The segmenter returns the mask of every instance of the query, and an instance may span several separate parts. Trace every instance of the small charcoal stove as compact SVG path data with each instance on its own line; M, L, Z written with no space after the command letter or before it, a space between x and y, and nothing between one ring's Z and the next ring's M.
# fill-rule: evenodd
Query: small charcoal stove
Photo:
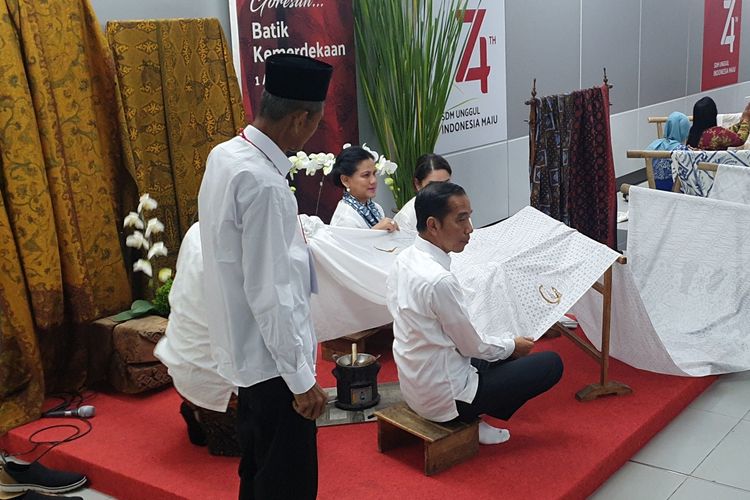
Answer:
M344 355L336 358L336 366L332 372L337 381L337 400L335 404L338 408L355 411L369 408L376 405L380 400L377 383L377 375L381 366L376 357L370 354L356 353ZM352 359L356 360L352 366Z

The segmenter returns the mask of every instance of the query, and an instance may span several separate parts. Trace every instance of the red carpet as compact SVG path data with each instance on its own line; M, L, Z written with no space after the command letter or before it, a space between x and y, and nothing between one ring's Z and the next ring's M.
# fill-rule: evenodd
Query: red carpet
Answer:
M323 428L319 429L320 499L355 498L367 499L504 498L582 498L591 493L710 384L715 378L692 379L658 375L633 369L613 360L611 366L612 379L632 385L635 394L585 403L576 402L574 392L597 379L597 365L570 341L561 338L538 343L538 348L560 352L566 366L561 384L523 407L508 424L513 438L506 444L480 448L479 456L433 477L423 476L421 448L412 447L380 455L376 447L376 425L372 423ZM87 473L92 487L120 499L166 498L237 498L237 459L211 457L204 448L190 446L178 410L179 396L171 389L143 397L99 394L93 401L98 415L92 420L93 432L81 439L58 447L44 458L45 465ZM28 448L27 438L34 430L60 421L45 419L16 429L0 440L0 446L17 453ZM384 365L379 378L382 382L396 380L395 369L387 351L381 347ZM336 385L330 373L333 364L322 361L320 379L322 386Z

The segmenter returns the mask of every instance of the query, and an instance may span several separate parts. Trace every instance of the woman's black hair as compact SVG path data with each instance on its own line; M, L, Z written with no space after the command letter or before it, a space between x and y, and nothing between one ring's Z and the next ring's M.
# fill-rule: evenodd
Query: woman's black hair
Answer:
M693 120L686 144L694 148L698 147L701 136L706 129L713 127L717 125L717 115L718 111L714 100L709 97L703 97L696 102L693 109Z
M341 178L342 175L351 176L356 172L359 164L363 161L369 159L374 161L374 157L371 153L359 146L350 146L342 151L337 157L331 172L332 180L335 185L339 187L344 188Z
M421 155L417 160L414 175L414 179L420 184L425 180L430 173L436 170L445 170L452 176L452 170L447 160L440 155L432 153Z

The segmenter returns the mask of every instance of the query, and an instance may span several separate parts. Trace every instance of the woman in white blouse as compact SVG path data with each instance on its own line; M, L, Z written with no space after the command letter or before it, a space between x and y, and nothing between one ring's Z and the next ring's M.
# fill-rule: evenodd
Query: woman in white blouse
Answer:
M385 217L382 207L373 201L377 190L377 181L374 157L370 152L358 146L350 146L342 151L337 157L331 173L334 184L344 189L344 194L332 217L330 225L335 226L366 229L377 229L386 230L390 232L398 230L398 226L392 219Z
M415 189L418 192L432 182L445 182L451 180L452 170L447 160L443 157L437 154L429 153L421 156L417 161L413 180ZM417 219L414 205L415 197L412 197L393 218L398 225L402 230L416 231Z

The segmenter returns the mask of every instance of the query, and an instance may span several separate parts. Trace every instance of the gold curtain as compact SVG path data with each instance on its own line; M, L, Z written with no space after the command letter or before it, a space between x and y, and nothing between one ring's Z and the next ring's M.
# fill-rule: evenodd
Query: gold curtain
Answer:
M179 246L197 211L197 196L208 154L214 146L233 137L245 123L239 88L223 32L218 19L177 19L171 20L125 21L108 22L106 28L107 38L115 60L118 96L121 106L120 118L125 162L141 193L149 193L160 205L153 214L165 224L164 242L170 252L168 257L158 262L158 267L168 266L174 269Z
M124 183L118 145L117 113L112 66L99 25L87 0L0 0L0 189L2 193L0 211L0 432L38 416L46 384L48 392L82 384L86 362L78 327L100 317L127 308L132 298L120 242L117 199Z

